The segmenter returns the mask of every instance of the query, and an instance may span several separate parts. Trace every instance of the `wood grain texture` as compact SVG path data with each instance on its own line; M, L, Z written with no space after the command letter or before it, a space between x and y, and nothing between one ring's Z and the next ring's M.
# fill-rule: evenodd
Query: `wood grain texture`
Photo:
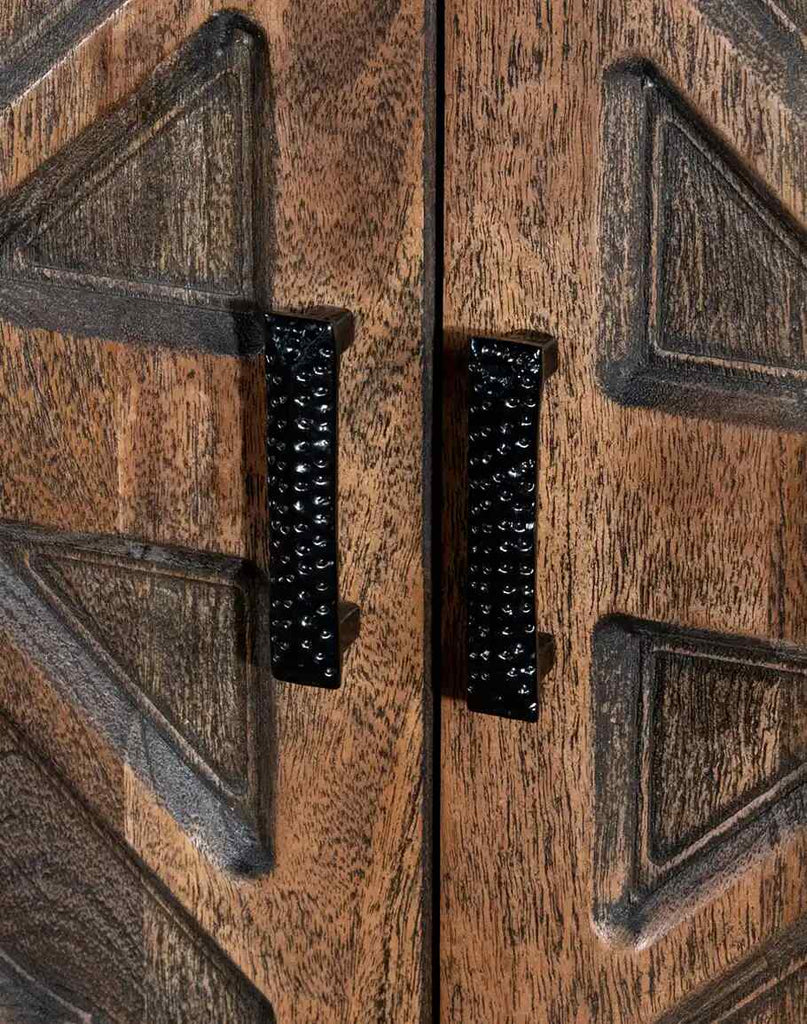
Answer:
M601 392L597 374L603 309L616 285L602 265L602 191L620 169L607 160L603 140L605 71L628 58L648 62L803 230L807 207L803 69L786 90L747 54L749 43L710 12L743 6L668 0L501 4L449 2L446 20L446 223L444 472L444 668L442 808L442 1019L445 1023L567 1021L577 1024L650 1024L751 957L769 979L781 969L764 958L765 944L804 918L807 845L801 829L679 916L655 940L625 948L604 940L594 927L595 745L591 661L594 628L604 616L619 613L684 628L804 645L807 641L805 545L804 438L801 434L617 406ZM538 628L557 637L556 666L544 681L536 724L505 722L469 714L458 698L464 689L462 591L466 480L466 385L456 357L470 334L528 328L548 332L558 339L559 369L547 385L542 412L536 572ZM783 996L768 1018L798 1024L804 1012ZM703 210L702 230L714 230L713 211Z
M754 860L771 854L807 823L807 743L804 724L807 662L803 648L711 633L684 631L621 617L609 617L596 627L592 659L592 695L595 732L594 922L599 933L608 942L647 945L726 885L730 876L743 874Z
M263 306L296 309L315 303L349 308L357 316L356 342L343 359L340 404L340 589L363 608L362 637L346 656L342 690L324 694L276 684L265 708L271 732L273 872L259 882L237 883L201 856L131 771L124 774L125 804L115 812L135 850L273 1003L278 1020L340 1022L428 1020L424 956L424 731L428 696L425 683L422 540L423 328L429 283L424 279L425 11L421 0L372 5L353 0L323 4L248 0L231 4L262 29L267 53L255 118L268 151L255 266L256 294ZM266 566L265 405L263 372L258 360L128 346L116 338L3 325L6 378L24 381L19 391L3 383L4 476L0 516L61 530L135 536L144 541L227 554ZM132 0L74 46L50 73L0 112L0 191L6 197L79 136L127 101L222 5L211 0ZM171 972L160 924L148 925L155 956ZM53 354L63 348L74 355L69 368Z
M0 11L0 103L5 104L39 76L45 73L87 29L99 22L120 4L122 0L7 0Z
M608 70L604 87L603 163L612 169L603 177L601 255L605 278L611 283L603 298L600 371L604 388L616 401L663 408L676 412L803 429L805 422L804 384L807 329L807 235L715 135L650 68L633 61Z
M782 1021L799 1020L807 995L807 980L805 973L807 946L807 930L802 920L763 945L756 954L742 961L722 978L718 984L696 991L670 1014L666 1014L657 1024L775 1024Z
M127 101L94 122L0 201L0 316L18 325L99 337L241 354L262 350L259 318L249 315L256 302L256 263L264 257L259 242L266 234L265 198L268 173L259 119L263 93L264 41L256 25L233 11L213 17L158 66Z
M803 84L804 37L807 32L807 8L801 0L694 0L710 20L730 37L732 41L742 52L744 60L750 62L765 79L787 100L796 105L798 113L803 117L807 111L807 98Z
M271 743L262 709L268 693L260 678L262 644L267 644L268 581L244 561L97 537L80 537L0 525L0 616L13 643L45 671L59 693L81 710L198 843L224 869L253 872L267 869L270 859L267 754Z
M202 934L161 885L149 877L50 770L39 753L28 747L3 717L0 721L0 793L3 809L3 829L0 844L0 909L0 969L9 999L29 1012L39 1012L43 1002L62 1006L72 1021L165 1024L172 1022L227 1019L235 1024L256 1024L275 1020L270 1006ZM155 929L162 947L152 946Z

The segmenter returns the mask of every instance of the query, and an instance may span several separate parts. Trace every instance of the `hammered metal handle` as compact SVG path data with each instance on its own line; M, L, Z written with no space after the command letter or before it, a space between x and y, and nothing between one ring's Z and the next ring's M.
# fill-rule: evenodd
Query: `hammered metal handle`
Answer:
M323 307L299 316L271 314L266 317L267 451L269 519L270 641L272 674L281 681L334 689L341 686L341 653L358 633L358 607L339 601L338 582L337 479L338 438L338 382L340 355L353 340L353 317L348 311Z
M556 341L545 335L525 332L504 337L471 337L469 365L468 587L468 706L471 710L526 721L537 720L539 679L552 660L552 638L537 632L535 608L536 501L538 424L543 383L557 365Z

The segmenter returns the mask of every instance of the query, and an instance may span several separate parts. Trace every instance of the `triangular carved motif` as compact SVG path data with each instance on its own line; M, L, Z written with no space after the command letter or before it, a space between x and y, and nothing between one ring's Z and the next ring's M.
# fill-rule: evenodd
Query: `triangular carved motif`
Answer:
M749 166L649 67L631 63L612 69L606 77L602 148L607 169L602 182L601 264L603 275L599 378L607 394L623 404L666 408L676 413L804 429L807 418L807 233L776 192L754 176Z
M770 198L752 189L713 145L705 137L667 108L657 127L656 236L659 254L655 285L655 341L659 349L706 358L731 360L800 369L807 367L807 257L803 240Z
M206 579L95 558L65 557L39 552L31 564L67 614L67 621L80 624L126 676L128 684L141 690L218 776L236 791L244 787L249 768L247 698L250 684L247 667L251 659L249 631L244 609L246 598L233 578Z
M596 714L595 917L599 933L611 941L644 944L659 937L758 857L768 856L807 820L807 648L713 632L681 630L670 625L615 616L601 621L594 637L593 678Z
M788 666L755 663L741 656L733 660L720 650L715 658L707 651L681 653L663 649L652 656L653 696L648 705L645 743L650 761L647 783L649 820L648 853L657 864L664 864L693 849L698 842L719 834L721 827L755 807L765 808L804 779L807 756L807 675Z
M0 1019L7 1024L147 1024L192 1020L201 1024L272 1024L275 1015L267 1000L204 933L167 888L136 859L122 840L53 769L44 752L34 748L0 715L0 805L3 809L3 827L0 833L0 950ZM170 954L170 970L166 970L167 950Z
M122 107L89 128L0 204L0 271L3 277L91 291L174 300L226 309L242 306L253 298L253 209L255 201L256 136L255 127L258 40L248 22L234 14L215 16L156 71Z
M144 544L120 538L64 536L7 524L0 528L0 613L10 640L46 674L56 691L77 707L154 793L176 820L213 859L233 870L259 872L268 866L265 741L259 646L267 580L252 566L238 558Z

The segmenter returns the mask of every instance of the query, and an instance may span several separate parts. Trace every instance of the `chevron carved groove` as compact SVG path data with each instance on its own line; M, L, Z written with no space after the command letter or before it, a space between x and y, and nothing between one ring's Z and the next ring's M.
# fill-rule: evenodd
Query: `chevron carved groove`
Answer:
M0 802L3 825L0 835L0 1014L3 1020L23 1024L189 1024L270 1024L274 1018L270 1005L200 931L165 887L138 864L3 717L0 715Z
M121 6L122 0L12 0L0 6L0 106L8 103L50 68L76 43L106 16Z
M257 202L257 182L265 179L256 121L261 85L262 38L250 23L235 13L215 15L153 73L129 100L83 132L0 203L0 317L12 323L86 335L191 348L210 348L233 354L260 349L247 310L254 305L256 268L255 240L266 232L255 230L254 219L266 216L265 204Z
M804 429L807 420L807 241L803 230L666 86L646 67L619 67L607 76L603 140L607 170L603 182L603 296L601 382L611 397L626 404L659 407L686 414Z
M761 853L767 853L788 834L807 823L807 651L787 645L710 633L679 630L663 624L616 617L604 620L595 632L593 672L596 731L596 841L595 916L601 933L612 941L644 944L695 907Z
M263 578L242 561L116 539L75 538L7 525L0 528L0 616L7 633L47 674L55 687L84 713L156 793L165 806L212 858L233 870L254 871L268 867L266 745L258 654L265 586Z

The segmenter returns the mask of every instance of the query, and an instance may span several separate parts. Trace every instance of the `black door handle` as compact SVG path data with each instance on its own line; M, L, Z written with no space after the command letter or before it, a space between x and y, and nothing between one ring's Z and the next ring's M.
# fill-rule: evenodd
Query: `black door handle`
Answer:
M341 681L341 654L358 633L358 607L338 600L337 476L338 448L338 379L340 356L353 340L353 316L345 310L318 307L301 317L271 313L266 317L267 447L269 517L270 645L272 674L282 681L337 689Z
M557 361L556 341L546 335L524 332L505 337L471 337L469 358L468 559L467 597L468 615L468 705L471 710L526 721L536 721L539 677L552 661L553 640L537 632L535 613L535 540L538 421L543 382L554 371Z

